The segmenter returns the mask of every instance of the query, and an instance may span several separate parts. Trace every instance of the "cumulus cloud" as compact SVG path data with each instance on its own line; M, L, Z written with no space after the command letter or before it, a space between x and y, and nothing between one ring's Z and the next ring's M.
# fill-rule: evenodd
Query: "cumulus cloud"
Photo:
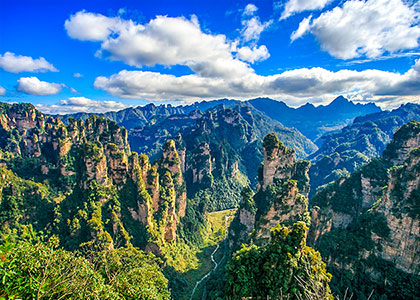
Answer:
M242 37L245 42L252 41L258 41L262 32L272 24L271 20L264 23L261 23L261 22L258 17L252 17L251 19L245 20L242 21L243 28L241 32Z
M332 10L323 13L317 18L310 20L304 19L297 30L290 36L292 41L300 37L306 33L312 33L320 43L323 50L340 59L349 59L362 56L366 56L372 58L380 56L386 52L392 53L398 51L417 48L419 45L418 40L420 37L420 24L419 26L420 15L413 6L410 7L408 3L404 3L400 0L369 0L365 1L351 0L344 3L342 7L336 7Z
M285 19L295 14L303 11L314 10L319 10L323 8L333 0L289 0L284 6L284 10L280 18L281 19Z
M64 26L69 36L75 39L86 41L103 41L107 39L109 35L113 33L118 31L120 26L123 26L123 22L118 18L112 18L104 16L100 14L92 13L84 11L80 11L71 16L69 20L66 20Z
M1 96L5 95L6 91L6 89L1 86L0 87L0 96Z
M277 99L287 99L291 105L300 105L311 99L330 99L339 93L348 94L352 91L358 92L352 96L363 97L378 101L397 97L402 101L420 101L420 60L418 60L412 68L404 74L375 70L356 71L352 70L342 70L335 72L320 68L307 68L297 69L270 76L263 76L251 73L241 77L236 77L229 80L218 78L205 78L195 75L176 76L172 75L166 75L154 72L134 71L122 71L109 77L97 77L94 84L96 88L104 90L115 96L126 98L138 98L148 100L191 102L198 98L209 99L220 97L230 97L240 99L261 96L271 97Z
M224 35L215 35L204 33L200 28L197 18L193 16L190 20L183 17L174 18L165 16L158 16L145 25L138 24L130 20L124 20L119 17L111 18L98 14L94 14L82 11L70 17L65 24L66 32L72 37L82 40L101 41L101 46L96 55L107 57L112 60L122 61L129 65L138 67L159 65L186 65L196 72L202 72L217 76L222 76L226 69L217 70L219 66L234 65L248 72L249 67L246 63L234 58L231 51L232 45ZM209 66L209 71L202 69Z
M176 65L185 65L199 75L207 77L221 77L232 76L228 72L234 70L236 74L254 72L248 64L249 60L244 61L235 55L237 41L229 41L225 35L204 33L200 27L197 17L193 16L189 19L182 17L176 17L158 16L145 24L138 24L131 20L125 20L118 17L111 18L98 14L81 11L70 17L65 23L65 27L69 36L77 39L89 41L101 41L101 46L95 55L113 60L122 61L128 65L137 67L161 65L169 66ZM255 16L245 24L242 34L246 41L258 39L261 32L270 24L266 23L262 24ZM253 56L263 58L268 55L261 55L261 48L258 55Z
M4 56L0 54L0 68L4 69L5 71L13 73L26 72L48 72L46 71L59 72L56 68L42 57L35 59L31 57L27 56L17 55L11 52L5 52Z
M17 90L28 94L35 95L53 95L59 93L61 90L62 86L61 84L45 82L46 81L41 81L36 77L23 77L18 80L18 83Z
M255 46L251 48L247 46L242 47L237 50L237 55L241 60L246 61L253 63L257 61L262 61L267 59L270 55L266 46L264 45L258 47L256 46Z
M83 76L83 75L79 73L75 73L74 72L73 77L78 78L84 77Z
M114 101L104 101L94 100L84 97L71 97L64 100L60 100L59 103L50 105L51 104L40 104L36 105L37 109L45 113L50 114L67 114L79 112L89 112L102 113L110 111L117 111L128 107L130 106L120 102Z
M250 3L251 4L247 4L244 10L243 15L246 16L250 16L254 15L257 11L258 9L255 5Z

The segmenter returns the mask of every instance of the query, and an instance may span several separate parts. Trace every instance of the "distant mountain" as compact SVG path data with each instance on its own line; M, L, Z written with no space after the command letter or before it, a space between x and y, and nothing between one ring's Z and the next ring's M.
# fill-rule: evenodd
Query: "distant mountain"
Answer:
M169 137L176 141L184 168L188 194L191 199L198 195L202 197L209 196L212 202L208 204L210 210L229 208L239 203L241 189L250 182L254 187L257 180L255 175L263 159L263 154L261 150L263 137L268 133L276 132L282 142L293 149L301 159L318 148L297 130L285 127L279 122L271 119L246 103L237 103L237 105L227 108L222 104L203 113L197 110L192 111L187 115L183 114L171 116L161 121L152 122L148 125L130 130L128 135L130 144L134 151L146 153L152 158L160 156L162 146Z
M313 141L315 141L322 135L331 131L338 130L352 122L354 118L372 113L380 112L382 110L372 102L364 105L354 103L341 96L339 96L327 106L321 105L316 107L312 104L308 103L298 108L292 108L288 106L283 102L267 98L259 98L247 101L253 106L264 113L272 119L280 121L284 126L297 128L300 132Z
M402 125L412 120L420 120L420 105L416 104L405 104L398 108L391 111L384 111L359 117L354 120L353 124L346 127L339 131L325 135L320 139L322 145L318 151L309 157L314 162L309 172L311 180L311 195L314 195L317 188L352 172L362 165L368 162L370 159L381 155L389 142L391 141L395 131L399 129Z
M117 123L120 126L130 129L137 127L141 127L151 122L154 123L164 119L170 116L182 114L188 114L196 110L204 112L219 105L223 105L228 107L242 102L238 100L220 99L218 100L196 102L192 104L183 106L173 106L170 104L155 105L151 103L144 106L131 107L118 111L113 111L102 113L87 113L83 112L63 115L53 115L53 117L61 119L65 124L68 124L70 118L84 121L92 115L102 116Z
M167 105L161 105L157 106L153 104L147 104L149 105L135 107L131 107L118 111L114 111L103 113L79 113L63 115L55 115L52 117L57 117L61 119L66 125L71 117L76 119L85 121L87 119L92 115L102 116L117 123L120 126L122 126L128 129L134 128L139 126L143 126L148 123L153 119L156 120L165 118L171 115L177 114L184 113L184 109L181 107L175 107L169 104Z
M317 107L309 103L298 108L292 108L288 106L283 102L267 98L259 98L246 101L242 101L229 99L222 99L207 101L196 102L192 104L183 106L159 105L149 104L145 106L131 107L115 112L110 112L95 114L116 122L119 125L129 129L146 125L150 121L156 122L169 116L180 114L188 114L196 110L203 112L218 106L231 107L243 103L248 103L270 118L280 122L287 127L294 127L311 140L315 142L321 135L331 131L338 130L352 122L354 118L360 116L381 111L381 109L372 103L364 105L360 104L356 104L340 96L326 106L321 105ZM76 113L65 115L56 115L53 117L59 117L67 125L69 117L85 120L94 113Z
M230 107L238 104L244 101L229 99L219 99L217 100L205 101L195 102L192 104L183 106L179 106L184 112L185 113L190 113L191 111L198 110L203 112L220 105L224 105L224 107Z

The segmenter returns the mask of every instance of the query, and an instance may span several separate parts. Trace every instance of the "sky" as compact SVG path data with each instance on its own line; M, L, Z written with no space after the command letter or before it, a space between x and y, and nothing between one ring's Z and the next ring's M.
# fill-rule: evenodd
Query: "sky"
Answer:
M0 0L0 102L29 102L45 113L101 112L152 103L179 105L198 101L224 98L245 100L260 97L268 97L283 101L293 108L310 102L316 105L329 103L340 94L358 103L373 102L385 109L391 109L408 102L420 103L420 2L416 0L277 0L234 1L226 0L199 1L155 0L94 1Z

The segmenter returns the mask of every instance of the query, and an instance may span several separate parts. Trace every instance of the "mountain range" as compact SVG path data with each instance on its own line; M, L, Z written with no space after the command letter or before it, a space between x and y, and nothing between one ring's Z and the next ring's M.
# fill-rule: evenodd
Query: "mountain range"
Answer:
M407 104L391 111L363 112L380 109L371 105L357 105L340 97L328 106L289 108L277 101L261 98L243 102L225 99L178 107L149 105L101 115L80 114L57 117L43 114L30 104L0 104L0 274L0 297L30 298L35 289L44 298L66 298L67 293L90 299L136 299L139 295L145 299L206 299L279 297L285 294L291 299L346 297L347 290L355 299L406 299L418 297L419 271L419 175L420 122L420 105ZM312 129L313 141L300 132L298 125L303 131ZM33 280L34 276L43 280L45 288ZM293 113L298 121L291 126ZM335 109L344 120L332 114ZM69 283L67 289L59 279ZM272 113L283 111L283 117Z

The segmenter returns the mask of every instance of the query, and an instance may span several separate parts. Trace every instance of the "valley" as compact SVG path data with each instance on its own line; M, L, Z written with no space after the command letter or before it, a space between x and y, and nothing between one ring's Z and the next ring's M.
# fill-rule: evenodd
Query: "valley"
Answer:
M130 298L129 293L147 293L147 273L154 272L161 299L210 299L279 296L277 286L283 286L282 292L301 298L315 292L320 298L343 297L346 291L358 299L371 295L371 300L398 294L403 299L416 294L419 248L418 237L417 149L420 145L419 131L420 109L418 105L408 104L391 111L377 111L377 107L356 105L339 97L328 106L316 109L353 109L348 118L342 119L311 121L315 130L318 123L321 136L311 134L307 137L298 131L300 120L290 128L268 116L265 107L275 100L257 99L246 102L222 100L196 103L192 106L147 106L98 116L82 114L56 117L43 114L29 104L0 104L1 235L3 240L0 250L7 268L12 249L31 244L47 248L48 239L56 239L50 251L64 251L65 255L77 255L81 251L88 264L98 265L92 270L103 285L103 297ZM134 259L137 255L153 269L123 274L121 284L109 277L107 267L125 259L135 270ZM398 289L388 282L404 280L405 286ZM285 111L302 114L310 108L302 107ZM44 294L53 297L61 292L53 288ZM102 256L115 258L115 262L97 260ZM19 294L10 280L9 293ZM287 265L289 275L277 273ZM302 272L311 265L315 273ZM345 240L357 241L351 247ZM267 270L267 263L278 266ZM328 125L335 129L323 131ZM32 273L22 273L22 279ZM375 113L365 115L372 108Z

